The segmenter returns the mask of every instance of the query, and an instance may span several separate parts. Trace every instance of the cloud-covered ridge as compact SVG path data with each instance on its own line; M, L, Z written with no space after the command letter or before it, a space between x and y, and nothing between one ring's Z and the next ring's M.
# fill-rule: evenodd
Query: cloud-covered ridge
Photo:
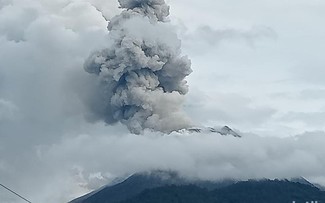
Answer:
M250 179L277 178L282 179L286 178L305 177L309 180L323 184L325 167L324 150L322 144L325 139L324 133L320 132L307 133L297 136L284 138L270 137L263 137L245 134L241 139L230 136L221 136L216 134L196 133L173 133L169 136L162 136L158 133L146 132L146 136L135 136L131 135L117 136L110 136L100 135L96 137L84 135L66 139L56 145L42 149L42 160L59 160L63 168L71 168L71 164L77 168L77 180L85 189L92 190L110 182L113 177L121 177L139 172L154 170L172 170L177 171L184 177L191 179L213 180L228 179L245 180Z

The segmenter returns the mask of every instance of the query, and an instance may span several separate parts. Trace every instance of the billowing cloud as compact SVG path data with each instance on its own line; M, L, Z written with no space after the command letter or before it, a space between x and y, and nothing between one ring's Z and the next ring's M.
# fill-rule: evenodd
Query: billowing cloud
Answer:
M72 136L63 138L54 145L45 145L38 147L36 151L38 158L33 162L42 168L34 169L33 165L28 165L24 168L28 176L24 176L24 183L32 182L43 187L26 190L31 197L41 198L39 194L47 193L48 186L53 190L54 185L58 189L54 191L57 196L47 202L66 201L81 194L109 183L117 177L124 177L137 172L157 169L174 170L179 171L184 177L214 180L229 178L244 180L255 178L289 178L302 176L308 178L324 177L325 164L323 143L325 139L325 134L321 132L308 133L293 137L282 138L272 137L266 138L245 134L243 138L228 137L215 134L180 134L174 133L169 136L161 136L161 134L146 132L146 136L125 135L121 136L109 136L105 134ZM38 180L32 180L36 173L41 175L42 179ZM58 199L60 193L63 199ZM7 163L13 167L14 163ZM56 174L50 176L45 174ZM18 174L17 178L23 175Z
M101 45L106 35L106 27L107 23L100 13L88 2L70 1L69 5L62 1L39 1L35 0L29 1L14 0L12 1L0 1L0 171L1 177L6 177L0 182L18 190L20 185L26 180L23 176L16 179L16 175L25 173L25 165L31 172L36 169L29 168L35 157L33 149L41 143L51 143L59 138L72 129L79 131L78 125L83 122L82 115L82 107L73 90L73 85L68 78L73 77L75 84L82 80L82 71L83 62L92 49ZM0 191L0 201L9 202L15 202L19 201L5 191ZM85 20L79 21L75 20L78 15ZM55 192L47 195L51 197ZM20 190L24 194L24 189ZM86 125L80 125L87 128Z
M181 55L181 44L177 36L173 31L172 27L164 22L169 14L169 8L163 0L143 0L135 1L120 0L121 7L128 9L113 18L108 25L109 35L108 46L104 49L93 53L87 60L85 64L85 70L89 73L99 76L92 82L97 84L97 95L95 94L92 99L86 98L86 103L94 116L93 117L104 120L107 124L113 124L119 122L125 124L132 133L139 134L146 128L168 133L172 131L188 127L191 125L189 118L187 118L182 110L183 96L187 93L188 89L185 78L192 72L190 60L185 56Z

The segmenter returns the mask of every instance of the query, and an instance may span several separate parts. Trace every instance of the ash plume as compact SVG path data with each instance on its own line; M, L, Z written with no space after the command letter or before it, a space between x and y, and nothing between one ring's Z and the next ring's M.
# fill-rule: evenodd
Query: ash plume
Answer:
M173 29L167 22L167 18L169 14L169 6L162 0L119 0L120 7L124 9L120 14L112 18L108 25L109 35L109 39L105 49L92 53L86 61L84 67L87 72L96 75L97 85L92 101L88 102L92 111L91 113L95 119L102 119L108 124L113 124L119 122L125 124L132 133L139 134L146 128L167 133L176 130L189 127L191 122L182 110L182 105L184 100L184 96L188 91L188 87L184 78L192 72L191 63L187 56L181 56L181 43Z

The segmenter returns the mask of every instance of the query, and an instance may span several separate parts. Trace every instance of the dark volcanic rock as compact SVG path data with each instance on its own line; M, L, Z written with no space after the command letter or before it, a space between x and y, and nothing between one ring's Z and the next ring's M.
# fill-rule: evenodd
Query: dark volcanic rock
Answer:
M183 178L178 175L178 173L170 171L154 171L152 172L135 174L131 176L124 181L118 184L111 186L105 187L99 190L90 193L86 195L71 201L70 203L116 203L133 197L148 189L158 188L164 186L175 185L179 186L184 185L194 184L200 187L210 190L227 186L236 183L232 180L225 180L216 182L208 181L191 181Z

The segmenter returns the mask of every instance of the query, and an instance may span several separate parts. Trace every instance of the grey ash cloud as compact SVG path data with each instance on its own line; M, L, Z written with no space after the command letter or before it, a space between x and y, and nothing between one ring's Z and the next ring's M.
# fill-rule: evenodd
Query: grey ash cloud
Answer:
M163 0L140 0L136 1L124 0L119 0L121 8L127 9L120 14L112 18L108 25L109 37L106 48L102 50L92 53L85 63L85 70L89 73L97 75L93 82L97 84L97 94L93 96L93 99L88 100L88 106L91 111L92 118L96 120L103 120L110 125L119 122L125 124L132 133L139 134L146 128L164 132L169 132L191 126L189 118L182 112L182 105L184 100L184 96L188 91L188 87L184 78L192 72L190 60L185 56L181 56L181 43L171 26L165 22L169 14L169 8Z

